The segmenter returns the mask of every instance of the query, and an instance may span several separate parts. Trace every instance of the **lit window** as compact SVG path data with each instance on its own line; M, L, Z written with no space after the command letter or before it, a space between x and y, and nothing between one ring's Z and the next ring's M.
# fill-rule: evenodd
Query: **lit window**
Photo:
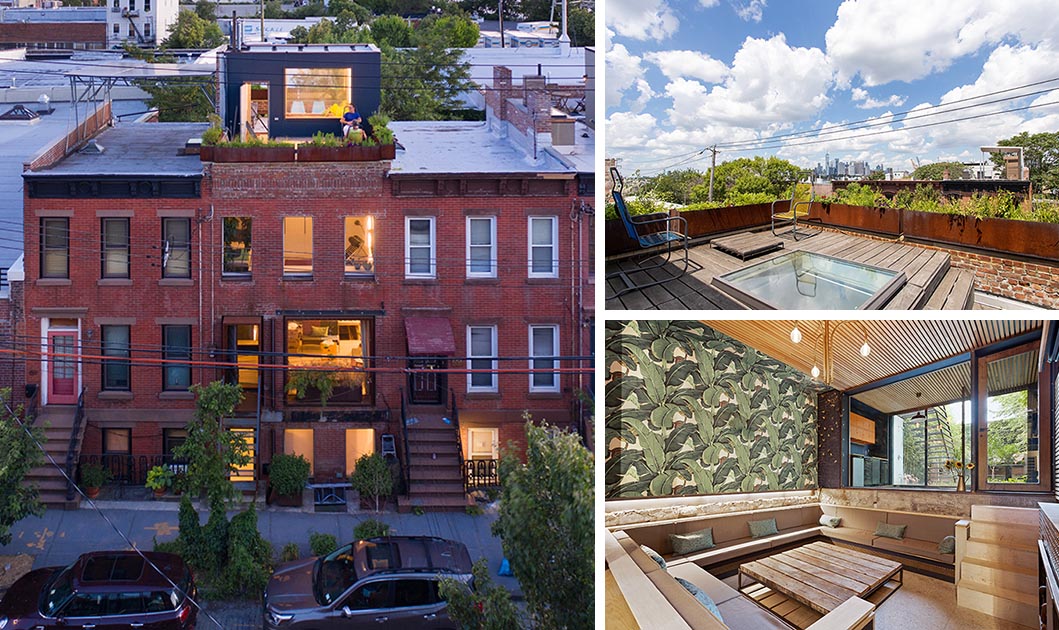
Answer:
M69 278L69 218L41 218L41 270L40 277L45 278Z
M559 344L558 343L558 326L552 325L535 325L529 327L530 345L530 358L529 367L533 370L548 370L556 368ZM530 373L530 392L559 392L559 381L558 374L554 372L541 371Z
M102 345L102 352L105 357L116 357L116 359L106 359L103 366L103 382L102 389L107 390L129 390L131 386L130 379L130 327L123 325L106 325L101 327Z
M371 355L371 319L288 319L286 323L288 363L286 392L290 403L297 404L320 405L320 390L311 385L312 379L304 381L301 376L317 378L328 377L334 385L327 406L353 405L370 402L371 382L364 371L365 357ZM304 391L299 386L299 381L305 382Z
M351 98L351 68L287 68L285 72L285 110L287 118L333 118L337 120L343 113Z
M978 452L980 489L1045 491L1051 484L1048 462L1051 458L1047 452L1051 443L1049 422L1041 419L1048 413L1047 394L1042 395L1039 383L1039 341L979 358L979 448Z
M250 275L252 268L251 249L252 218L247 217L226 217L223 221L223 275Z
M191 369L190 364L167 362L175 360L191 360L191 327L187 325L167 325L163 327L163 358L167 360L163 367L163 390L187 390L191 384Z
M529 257L528 264L529 277L539 277L554 278L558 276L557 217L529 217Z
M285 217L283 221L283 274L288 275L311 275L313 268L313 229L311 217L297 216L295 217Z
M495 371L497 367L497 326L468 326L468 336L467 340L469 363L469 368L473 371L468 374L468 392L479 391L493 392L497 391L497 375ZM494 370L489 372L477 372L477 370Z
M354 216L345 218L345 274L350 275L374 275L374 262L373 258L374 246L374 222L372 216Z
M125 218L103 218L102 223L102 278L129 278L129 220Z
M421 278L434 278L436 274L435 239L435 222L434 217L407 217L406 222L406 277Z
M190 233L190 219L184 218L162 218L162 252L163 264L162 275L166 278L189 278L191 274L190 263L190 252L191 248Z
M467 277L496 277L496 261L497 257L495 217L467 217Z

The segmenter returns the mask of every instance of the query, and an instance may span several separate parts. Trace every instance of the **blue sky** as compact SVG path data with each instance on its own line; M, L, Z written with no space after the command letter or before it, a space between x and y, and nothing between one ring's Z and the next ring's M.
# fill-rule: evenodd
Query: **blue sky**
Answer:
M981 95L1059 77L1059 14L1052 0L621 0L605 0L606 42L607 157L620 158L623 170L651 174L665 168L706 167L709 153L697 158L693 154L708 145L729 143L718 159L775 154L808 167L823 161L825 152L836 158L909 169L912 157L928 162L946 159L980 161L979 147L1023 131L1059 131L1059 105L1005 113L1004 109L1059 101L1059 80L990 97ZM817 130L826 134L788 138L779 148L755 149L750 142L773 135ZM833 126L870 118L871 129L834 132ZM990 114L980 119L950 122L958 117ZM950 123L918 129L908 127L941 121ZM956 112L946 110L969 105L976 106ZM1005 102L983 104L1003 97Z

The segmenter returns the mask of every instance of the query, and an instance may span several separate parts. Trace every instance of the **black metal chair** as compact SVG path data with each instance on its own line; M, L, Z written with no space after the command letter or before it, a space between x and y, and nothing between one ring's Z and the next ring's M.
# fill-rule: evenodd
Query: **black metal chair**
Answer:
M690 265L688 249L687 222L685 218L668 216L660 217L634 217L630 215L623 196L624 181L616 168L610 168L615 185L612 194L617 212L623 223L630 238L638 244L641 249L650 249L665 245L664 258L659 251L660 262L648 265L637 265L637 269L621 270L607 274L606 279L618 278L624 283L625 288L608 297L617 297L630 292L661 284L677 279L686 273ZM682 265L677 274L658 280L637 284L628 277L628 273L645 272L660 268L670 263L675 244L679 244L683 252L682 262L679 258L674 265ZM662 224L666 229L659 231L641 231L644 226ZM676 222L681 227L680 231L668 229L671 222Z

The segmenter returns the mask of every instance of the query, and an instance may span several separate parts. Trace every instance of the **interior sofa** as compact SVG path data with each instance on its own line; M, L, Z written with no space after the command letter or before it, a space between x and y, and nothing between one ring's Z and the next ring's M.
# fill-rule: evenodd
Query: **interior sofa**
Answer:
M942 554L938 552L939 543L947 536L954 536L956 523L961 518L954 516L930 515L874 509L829 505L820 505L824 515L841 517L839 528L820 526L820 534L826 537L877 549L925 559L942 564L952 565L956 562L954 554ZM907 525L903 538L899 540L873 535L879 522L895 525Z
M620 593L608 592L607 630L637 630L644 628L659 630L791 630L792 626L692 562L686 562L664 569L641 550L639 544L623 530L605 533L605 562L609 573L608 584L612 582ZM810 626L807 630L860 630L873 625L875 606L860 598L851 598ZM696 585L712 599L723 617L723 623L710 612L677 581L678 576Z
M655 550L665 558L668 564L676 566L686 563L708 566L816 537L820 534L820 508L818 504L788 507L706 516L696 518L628 525L624 530L632 539ZM712 528L715 547L680 556L674 554L669 538L669 534L688 534L706 528ZM751 538L748 521L776 518L778 534L757 538Z

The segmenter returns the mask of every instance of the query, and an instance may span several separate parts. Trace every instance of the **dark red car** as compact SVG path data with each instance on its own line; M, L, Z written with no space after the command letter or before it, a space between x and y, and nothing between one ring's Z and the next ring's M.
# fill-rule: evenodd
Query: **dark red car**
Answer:
M177 554L148 552L144 554L162 573L155 570L137 553L130 551L86 553L68 567L51 567L31 571L14 583L0 602L0 630L19 630L33 628L90 628L96 630L131 628L147 630L192 630L195 624L196 610L190 599L194 597L195 588L191 571Z

